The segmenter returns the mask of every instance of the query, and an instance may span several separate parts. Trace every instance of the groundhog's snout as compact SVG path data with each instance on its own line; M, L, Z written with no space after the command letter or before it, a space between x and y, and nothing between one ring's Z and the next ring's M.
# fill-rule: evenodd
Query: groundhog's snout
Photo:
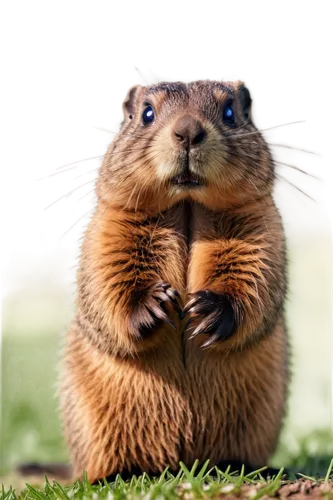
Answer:
M195 117L189 114L185 114L178 118L172 129L172 136L175 143L187 149L194 147L200 144L205 140L207 133L201 122Z

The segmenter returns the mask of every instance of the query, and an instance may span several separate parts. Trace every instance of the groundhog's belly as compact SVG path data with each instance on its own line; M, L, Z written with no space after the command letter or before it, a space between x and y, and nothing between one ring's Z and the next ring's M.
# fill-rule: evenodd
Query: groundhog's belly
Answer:
M269 457L274 451L279 433L284 412L286 385L286 373L285 369L286 349L283 326L278 326L271 336L253 347L242 352L225 354L221 352L192 350L187 367L187 378L190 388L191 430L194 441L191 452L185 456L186 462L191 463L198 457L201 462L209 458L213 464L226 460L235 460L255 466L266 464Z
M279 355L272 353L272 340L268 339L251 349L242 353L225 355L209 350L189 350L185 364L179 343L167 345L154 355L142 354L139 360L116 359L76 342L70 357L69 385L76 402L74 411L79 412L81 444L77 443L78 456L84 450L84 456L74 462L87 470L90 479L123 471L144 471L159 473L168 465L172 471L178 469L180 460L190 465L196 458L202 462L209 458L212 464L225 460L234 460L261 465L267 460L275 445L283 412L284 392L284 378ZM275 333L275 351L279 352L279 343L276 338L283 336L283 331ZM68 431L75 433L75 419L72 415Z

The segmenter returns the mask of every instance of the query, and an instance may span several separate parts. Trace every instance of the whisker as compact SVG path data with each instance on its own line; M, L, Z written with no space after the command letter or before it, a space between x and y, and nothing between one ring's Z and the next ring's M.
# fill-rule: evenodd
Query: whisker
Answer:
M261 161L261 159L257 152L250 153L243 151L241 153L242 160L245 158L249 159L254 162L257 163ZM230 158L235 158L238 163L240 156L240 154L239 153L234 151L232 147L228 150L227 154L228 154ZM242 145L248 143L243 143L242 141Z
M75 225L87 215L94 210L92 209L91 209L84 214L71 226L67 229L65 233L64 232L60 239L62 239Z
M306 120L299 120L301 121L296 121L278 125L270 127L263 129L258 130L254 132L251 132L239 135L238 134L232 135L227 135L228 138L236 138L240 139L244 137L258 134L258 133L267 131L278 128L296 124L305 123Z
M322 159L326 156L319 151L294 144L290 144L289 142L279 141L274 141L270 144L272 144L274 148L275 143L280 150L279 152L282 156L284 154L288 154L292 156L298 155L308 156L314 158ZM260 147L263 147L263 145L254 141L244 141L237 143L232 143L233 145L238 146L242 146L245 144L256 144ZM242 156L246 155L249 156L249 153L245 151L242 151ZM229 152L232 156L233 152L234 151L230 150ZM256 159L253 156L252 159Z
M57 177L59 175L63 175L78 169L80 168L79 165L86 162L94 160L96 158L89 158L87 159L77 160L65 167L60 168L61 164L56 167L54 172L51 172L51 174L45 175L36 179L37 182L47 179L53 179L53 177ZM97 166L92 169L90 169L95 171L101 167ZM100 157L104 155L99 155L99 157Z
M297 186L291 182L283 176L280 174L276 173L277 178L284 181L307 197L308 198L312 200L313 202L317 203L317 201L308 194L302 190Z
M67 229L59 236L58 241L59 242L63 240L74 228L75 227L83 221L86 217L85 215L86 211L84 211Z
M282 162L275 160L274 159L274 163L277 164L284 166L286 166L298 171L319 181L323 180L314 175L308 172L303 170L298 167L297 166Z
M116 130L112 128L102 127L98 125L93 125L90 127L94 129L98 132L104 132L108 135L111 135L116 134Z
M81 196L80 197L77 201L79 202L77 203L80 203L85 200L91 197L91 194L93 190L92 189L88 189L90 190L88 191Z
M81 190L93 183L92 179L87 181L84 181L80 184L79 185L69 189L53 200L44 207L42 211L46 212L51 209L55 205L61 201L64 200L70 199L76 192Z
M145 82L148 86L149 84L147 81L136 66L134 65L135 70L136 70L141 77Z
M74 179L77 179L83 176L90 174L99 170L100 168L101 167L96 167L96 168L78 175L79 176L74 177Z
M90 156L86 156L77 160L69 160L68 162L62 163L61 163L55 167L55 168L57 171L60 167L74 165L80 165L81 163L85 163L88 161L94 160L97 158L103 157L103 153L97 153L94 155Z
M237 146L248 146L250 144L254 145L255 143L258 146L262 147L264 145L261 142L257 141L253 141L244 139L240 142L234 142L233 140L232 144L230 144L232 147ZM231 138L234 139L234 137ZM241 140L241 137L240 138Z
M47 176L43 177L37 179L38 181L47 179L54 176L70 171L78 167L76 166L75 166L64 170L56 172ZM79 175L75 177L75 179L93 172L98 170L100 168L98 167L97 167L94 169Z
M125 149L121 150L117 150L113 149L110 153L105 153L104 157L105 156L111 156L119 154L123 154L135 152L140 151L142 151L146 149L142 146L139 147L134 148L132 147L128 147Z
M135 164L134 169L139 168L145 163L141 163L138 167L137 164L138 161L149 159L150 152L148 148L144 153L137 157L133 159L130 159L127 163L123 164L121 163L117 168L112 170L112 173L115 173L119 171L119 170L123 170L130 166L134 166L132 165Z
M119 153L125 153L141 151L145 150L148 147L144 144L140 144L140 142L137 146L135 142L134 144L130 145L128 145L122 149L117 149L117 147L114 147L111 151L107 151L103 152L104 156L108 156L115 155ZM150 149L155 142L154 138L150 143ZM142 137L138 137L138 140L143 139Z
M60 175L64 175L79 169L79 165L93 160L97 157L101 158L107 156L114 154L112 153L108 153L98 154L92 157L83 158L79 160L74 160L69 166L68 163L63 163L57 166L54 172L50 174L45 176L39 177L35 180L40 181L46 179L51 179ZM73 181L82 177L83 177L89 173L97 172L102 166L98 165L80 174L73 178ZM142 147L136 148L128 148L123 151L119 150L117 153L121 153L126 151L126 153L143 151L146 148ZM62 165L67 165L66 167L62 167Z
M287 151L291 153L298 154L306 156L311 156L314 158L322 159L324 157L323 153L319 153L321 152L319 151L314 150L316 149L306 148L302 146L298 146L295 144L290 144L289 142L275 141L274 144L278 144L281 149L283 148Z
M36 179L39 181L47 179L54 176L62 173L68 171L72 170L76 168L77 168L77 166L73 166L65 170L53 173L43 177ZM62 167L57 167L60 168Z

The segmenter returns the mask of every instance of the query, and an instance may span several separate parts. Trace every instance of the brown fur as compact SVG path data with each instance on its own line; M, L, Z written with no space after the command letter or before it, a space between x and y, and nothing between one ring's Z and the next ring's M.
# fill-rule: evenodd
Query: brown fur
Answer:
M67 336L61 390L63 416L75 477L86 470L91 481L110 474L140 471L159 473L167 466L177 471L180 459L190 466L197 458L201 463L209 458L212 465L229 460L244 462L254 467L266 464L276 444L284 412L288 374L287 343L283 314L285 290L285 259L284 240L280 217L272 199L274 166L266 143L245 112L246 96L242 83L205 82L181 83L131 88L123 106L125 118L120 131L106 154L97 183L98 204L83 241L78 283L77 312ZM203 181L201 187L183 187L172 180L186 171ZM224 105L232 99L237 125L229 127L221 118ZM142 125L142 111L148 102L155 109L155 122ZM179 144L179 136L184 129L193 145ZM217 328L224 320L230 331L225 337ZM205 305L201 290L217 301ZM202 128L206 137L196 145L194 139ZM185 320L176 313L179 307L187 314Z

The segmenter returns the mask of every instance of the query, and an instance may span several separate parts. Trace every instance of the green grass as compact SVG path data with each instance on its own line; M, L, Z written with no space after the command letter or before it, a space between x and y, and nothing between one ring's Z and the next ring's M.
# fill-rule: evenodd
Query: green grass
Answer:
M180 498L187 500L198 498L210 498L237 497L258 500L263 497L270 497L279 496L279 491L283 486L289 488L288 484L283 477L284 470L282 468L273 479L265 480L261 475L264 468L246 475L242 469L238 475L229 472L229 470L221 471L215 468L210 469L208 460L202 468L198 470L198 463L194 464L191 470L187 469L185 465L181 463L179 472L177 476L173 475L166 470L160 477L151 478L145 474L139 477L133 476L131 480L124 482L119 475L115 481L109 484L105 480L91 486L85 475L83 480L76 481L73 485L64 486L55 481L51 483L46 476L43 487L27 484L23 490L17 493L11 487L6 490L2 488L1 500L13 500L17 499L34 500L40 500L99 499L117 500L128 499L158 500ZM324 500L333 499L333 487L330 483L330 477L332 472L333 462L332 458L324 476L320 479L304 477L300 480L312 481L311 488L317 487Z

